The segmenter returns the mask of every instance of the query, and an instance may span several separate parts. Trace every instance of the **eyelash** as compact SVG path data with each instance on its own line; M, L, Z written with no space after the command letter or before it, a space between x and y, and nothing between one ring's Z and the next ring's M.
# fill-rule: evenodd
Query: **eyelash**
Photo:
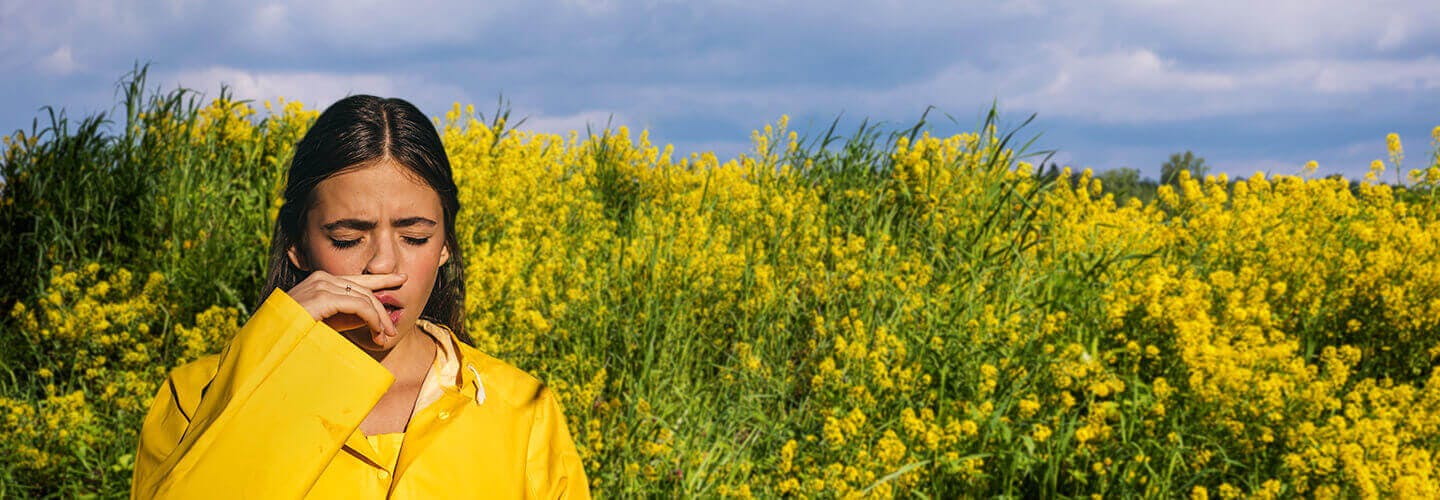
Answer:
M360 240L358 237L357 239L347 240L341 240L331 239L333 246L338 249L345 249L350 248L358 244ZM415 246L421 246L429 242L429 237L421 238L404 237L404 240L408 243Z

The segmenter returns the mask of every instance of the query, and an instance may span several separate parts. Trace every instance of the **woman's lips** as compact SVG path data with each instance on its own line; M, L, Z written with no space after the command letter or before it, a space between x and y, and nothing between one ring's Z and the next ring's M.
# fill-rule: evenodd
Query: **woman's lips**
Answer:
M375 295L376 299L385 307L392 323L398 325L403 313L404 308L396 298L391 293L382 292Z

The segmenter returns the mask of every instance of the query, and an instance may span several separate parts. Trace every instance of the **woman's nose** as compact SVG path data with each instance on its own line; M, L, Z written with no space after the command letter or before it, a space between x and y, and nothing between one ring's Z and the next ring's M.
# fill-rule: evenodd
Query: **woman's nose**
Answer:
M398 243L391 238L378 238L378 244L374 246L374 252L371 257L366 266L366 272L370 274L388 274L396 272L398 261Z

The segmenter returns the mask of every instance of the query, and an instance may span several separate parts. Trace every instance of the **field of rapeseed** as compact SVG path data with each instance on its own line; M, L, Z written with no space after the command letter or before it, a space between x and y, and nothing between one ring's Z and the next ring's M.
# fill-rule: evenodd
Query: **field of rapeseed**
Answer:
M1013 136L991 119L969 134L937 138L920 126L891 134L867 128L844 140L802 140L779 122L753 134L754 151L729 160L706 153L681 157L626 128L566 136L532 133L458 105L438 120L461 191L470 330L479 347L536 374L559 392L596 493L761 497L1142 496L1224 497L1440 497L1440 208L1434 197L1440 164L1433 152L1407 159L1421 165L1402 187L1378 182L1402 167L1403 147L1392 137L1365 182L1278 175L1192 179L1161 187L1153 202L1118 201L1088 172L1040 171ZM4 319L0 321L0 497L126 495L139 420L170 367L220 349L255 306L288 152L317 114L293 102L264 103L265 113L224 96L206 102L187 92L147 93L140 70L110 121L50 119L50 127L5 138L0 209Z

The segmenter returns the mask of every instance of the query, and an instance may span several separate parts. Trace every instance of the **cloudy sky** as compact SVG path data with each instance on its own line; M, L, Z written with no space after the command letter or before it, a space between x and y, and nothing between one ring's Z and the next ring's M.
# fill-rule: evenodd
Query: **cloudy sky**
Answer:
M839 115L848 126L865 117L901 126L911 124L932 104L941 134L972 129L993 101L1012 124L1037 113L1026 133L1040 134L1039 147L1058 150L1064 164L1100 169L1134 167L1154 177L1169 153L1193 149L1219 171L1295 173L1310 159L1320 162L1319 172L1362 176L1369 161L1385 155L1385 133L1399 132L1415 167L1430 149L1430 131L1440 123L1440 4L1436 1L1121 1L725 2L588 0L455 2L416 0L395 4L358 0L267 3L260 1L116 0L72 1L0 0L0 131L27 128L45 104L66 108L73 115L110 110L116 101L115 82L138 61L151 63L151 82L170 88L180 85L213 95L225 83L240 97L264 100L281 96L321 107L351 92L406 97L431 115L441 115L457 100L488 111L502 94L530 128L556 132L609 122L651 130L652 138L684 152L711 150L730 156L746 149L750 132L788 113L794 129L819 133Z

